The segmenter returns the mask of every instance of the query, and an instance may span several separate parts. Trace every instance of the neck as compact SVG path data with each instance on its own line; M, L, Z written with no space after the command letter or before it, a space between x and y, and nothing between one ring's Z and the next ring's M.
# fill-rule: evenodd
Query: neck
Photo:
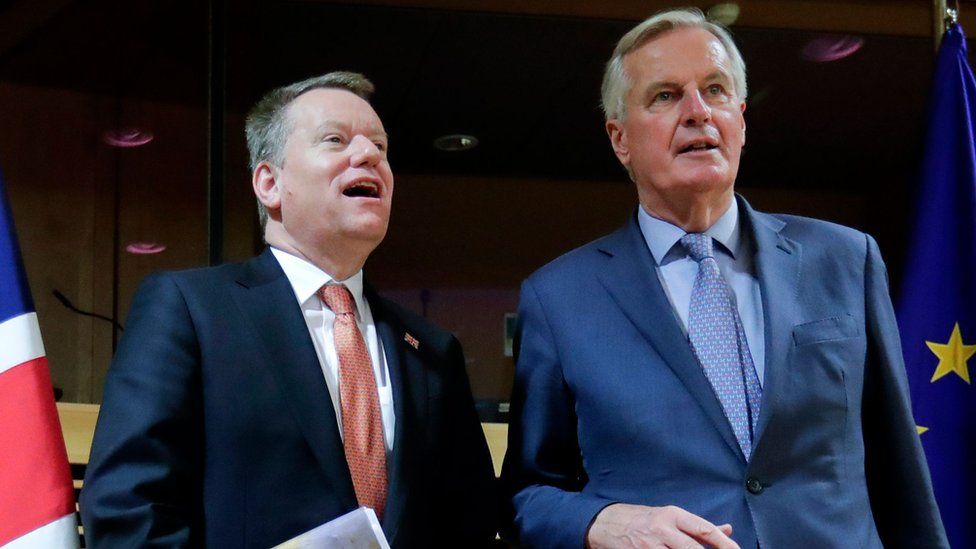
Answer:
M734 191L730 188L722 192L711 194L692 193L686 196L678 194L655 194L651 196L639 196L641 205L648 214L677 226L689 233L702 233L708 229L733 205Z
M372 244L345 241L331 242L326 245L310 246L301 244L285 231L282 225L269 219L265 231L265 240L267 244L298 257L303 258L331 276L335 281L343 281L360 271L369 255L376 246Z

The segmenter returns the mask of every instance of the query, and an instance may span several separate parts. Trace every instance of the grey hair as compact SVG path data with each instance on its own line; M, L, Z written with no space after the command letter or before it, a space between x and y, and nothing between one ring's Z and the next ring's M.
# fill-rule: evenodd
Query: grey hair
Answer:
M284 147L292 128L288 113L289 106L296 98L309 91L316 89L339 89L346 90L368 101L376 88L363 74L344 71L335 71L274 89L264 95L250 111L246 117L245 130L248 149L250 166L252 173L262 161L281 167L284 162ZM268 217L267 208L258 199L258 211L261 227L265 227Z
M668 31L679 28L700 28L709 32L717 38L723 46L731 62L732 75L735 94L741 100L745 100L747 93L746 70L744 61L728 30L722 26L707 20L701 10L694 8L683 8L659 12L636 26L620 39L605 69L601 90L601 103L606 119L624 119L626 115L626 96L633 84L624 66L624 58L629 54L655 38Z

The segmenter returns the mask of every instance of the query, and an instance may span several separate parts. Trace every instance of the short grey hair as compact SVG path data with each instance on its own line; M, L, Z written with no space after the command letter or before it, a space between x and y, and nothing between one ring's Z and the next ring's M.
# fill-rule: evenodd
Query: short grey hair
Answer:
M741 100L745 100L747 93L746 70L744 61L728 30L719 24L707 20L701 10L694 8L683 8L659 12L636 26L620 39L606 67L601 90L601 103L606 119L624 119L626 115L626 97L633 84L624 66L624 57L664 33L677 28L700 28L709 32L717 38L723 46L731 62L732 75L735 94Z
M267 162L280 167L284 162L284 147L292 128L288 112L289 107L294 100L306 92L316 89L339 89L346 90L362 98L368 102L376 87L363 75L358 73L345 71L335 71L271 90L259 100L246 117L245 130L248 149L250 166L252 174L261 162ZM267 208L258 200L259 219L263 228L268 218Z

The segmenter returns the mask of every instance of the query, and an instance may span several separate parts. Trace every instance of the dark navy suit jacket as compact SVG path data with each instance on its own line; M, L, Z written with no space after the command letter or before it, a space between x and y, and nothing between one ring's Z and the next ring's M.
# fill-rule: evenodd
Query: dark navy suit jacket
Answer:
M512 423L503 479L512 498L512 536L529 547L583 547L586 530L597 513L612 502L678 506L718 524L729 522L741 547L947 547L910 408L907 383L882 260L874 240L858 231L811 219L755 212L739 197L744 234L752 239L763 304L766 358L763 399L752 459L747 462L663 290L635 217L619 231L565 255L536 272L522 286L516 380L512 401Z
M125 331L108 376L80 505L86 537L91 547L271 547L358 507L330 396L304 320L289 282L271 252L267 251L247 263L152 276L143 283L134 299ZM453 336L379 296L367 287L366 293L385 352L392 383L396 423L383 528L393 547L478 546L490 543L495 534L492 491L494 477L487 446L475 412L460 345Z

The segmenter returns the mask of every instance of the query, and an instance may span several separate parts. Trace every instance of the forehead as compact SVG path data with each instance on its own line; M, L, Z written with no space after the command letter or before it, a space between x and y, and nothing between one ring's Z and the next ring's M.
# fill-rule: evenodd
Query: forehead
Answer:
M704 29L696 27L672 29L650 40L624 57L624 67L635 84L666 81L680 84L687 81L704 77L719 72L730 78L732 74L731 61L722 43L716 36Z
M299 96L290 103L286 112L291 127L295 131L300 130L311 131L324 125L335 126L346 126L358 132L369 133L383 133L383 125L378 115L367 101L351 92L343 89L320 88L311 90Z

